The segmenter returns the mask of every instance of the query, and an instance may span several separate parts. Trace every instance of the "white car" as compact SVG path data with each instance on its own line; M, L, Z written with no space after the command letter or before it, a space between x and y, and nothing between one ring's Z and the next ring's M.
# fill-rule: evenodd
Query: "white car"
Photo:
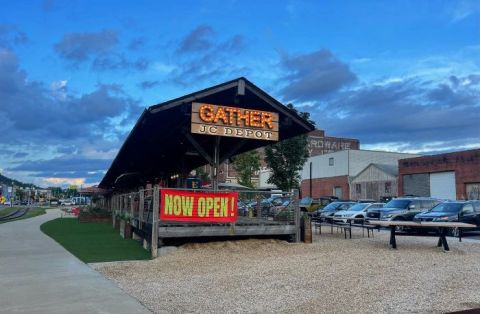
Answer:
M73 204L74 203L70 200L62 200L61 202L61 206L72 206Z
M359 203L354 205L346 210L342 210L337 212L334 216L334 220L341 221L345 223L349 222L350 217L351 218L358 218L359 221L362 221L365 217L367 210L371 208L383 208L384 204L385 203ZM359 222L355 220L351 222Z

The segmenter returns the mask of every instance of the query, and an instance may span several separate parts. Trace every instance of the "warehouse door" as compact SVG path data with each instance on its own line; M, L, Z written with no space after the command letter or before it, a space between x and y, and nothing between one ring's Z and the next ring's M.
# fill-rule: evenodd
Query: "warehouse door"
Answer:
M439 198L444 199L456 200L455 171L450 172L430 173L430 193L431 197Z
M413 196L417 196L430 197L430 177L428 173L423 173L421 174L411 174L403 176L403 195L406 196L408 195Z

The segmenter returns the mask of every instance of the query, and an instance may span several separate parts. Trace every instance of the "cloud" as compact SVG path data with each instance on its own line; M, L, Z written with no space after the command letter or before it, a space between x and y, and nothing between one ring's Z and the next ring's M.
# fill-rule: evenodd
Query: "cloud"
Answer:
M248 74L250 70L246 66L240 65L236 62L231 62L232 55L242 53L246 48L246 41L243 35L236 34L223 40L216 39L216 33L210 25L200 25L194 29L181 40L176 49L175 59L176 64L169 73L171 81L181 86L190 86L200 81L204 83L226 79L230 79L233 77L244 76Z
M319 128L327 129L329 133L358 138L365 144L397 142L409 143L416 146L430 142L440 142L457 141L458 145L466 143L476 143L480 146L480 89L474 84L462 84L458 82L467 82L469 77L477 77L471 75L463 77L446 77L443 82L425 81L418 77L403 80L365 86L340 93L327 102L310 106L310 111Z
M132 39L128 45L128 49L134 51L138 50L143 47L145 46L145 38L141 37L137 37L137 38Z
M78 96L68 94L65 81L54 82L49 88L38 82L29 80L27 74L19 69L18 60L11 50L0 48L0 108L0 117L3 122L0 126L1 137L0 144L15 144L30 143L38 141L44 144L57 144L65 140L74 141L101 141L107 139L121 139L126 131L121 129L128 119L130 124L133 117L137 116L141 110L137 101L125 94L119 85L98 85L94 91ZM57 97L60 92L62 97Z
M142 109L136 100L127 95L120 84L100 84L93 90L77 96L69 92L67 80L59 80L47 85L29 79L28 74L20 69L16 55L10 49L0 48L0 118L2 122L0 126L0 154L2 155L0 167L9 169L14 178L33 178L35 184L46 184L39 178L84 178L88 182L98 182L133 124L140 114ZM20 161L26 157L29 161Z
M10 48L14 45L24 44L28 42L28 38L26 34L18 29L16 26L8 24L0 24L0 47L6 48Z
M23 158L29 155L28 153L24 152L18 152L14 154L13 157L16 158Z
M138 84L138 87L142 89L142 90L146 90L151 89L158 86L160 83L160 81L143 81Z
M140 71L143 71L147 69L149 65L149 61L144 58L139 58L136 60L130 61L122 54L119 55L113 55L98 57L93 60L92 65L92 69L99 71L116 70L128 69L132 69Z
M214 42L215 33L213 29L208 25L200 25L191 31L181 42L177 50L178 53L187 53L203 51L210 49L214 46Z
M63 185L78 179L83 182L80 184L89 183L95 183L100 181L106 172L110 164L110 159L89 159L78 157L73 158L64 156L64 157L55 158L48 160L41 160L25 162L13 167L7 168L7 171L27 174L31 177L43 178L47 183L57 185Z
M60 42L54 45L55 51L62 57L75 63L79 63L87 60L90 58L103 55L108 55L117 45L119 41L117 32L110 29L106 29L99 32L69 33L64 34L64 35Z
M141 57L134 60L128 59L118 46L120 42L118 33L114 30L110 29L106 29L98 32L70 33L66 33L60 41L54 45L54 50L64 59L72 65L76 67L88 62L91 66L91 69L97 71L120 70L124 70L128 69L133 70L143 71L147 69L149 65L149 61L145 58ZM140 42L132 43L131 41L130 45L139 47Z
M450 14L453 22L459 22L473 15L478 14L480 13L480 2L476 0L462 0L460 1L455 1L451 3L453 7L450 7Z
M76 157L73 158L66 156L62 157L45 160L29 161L7 169L9 171L39 172L48 172L56 174L62 174L80 172L91 172L104 171L110 166L110 160L106 159L88 159Z
M334 56L330 50L326 49L322 49L314 52L301 55L291 56L287 55L282 57L280 65L287 72L284 76L280 78L279 82L287 82L285 87L280 90L280 94L287 100L300 102L311 101L315 101L328 95L357 80L357 76L351 71L348 65L344 63Z

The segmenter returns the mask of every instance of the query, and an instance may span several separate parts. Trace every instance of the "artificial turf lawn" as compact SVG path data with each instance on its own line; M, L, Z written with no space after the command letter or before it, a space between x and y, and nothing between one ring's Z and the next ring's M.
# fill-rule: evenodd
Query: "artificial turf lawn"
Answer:
M139 243L131 239L124 239L119 235L119 231L113 229L111 223L80 223L78 219L68 218L59 218L45 223L40 226L41 230L60 244L67 250L85 263L118 261L127 260L144 260L150 258L150 253L143 249Z

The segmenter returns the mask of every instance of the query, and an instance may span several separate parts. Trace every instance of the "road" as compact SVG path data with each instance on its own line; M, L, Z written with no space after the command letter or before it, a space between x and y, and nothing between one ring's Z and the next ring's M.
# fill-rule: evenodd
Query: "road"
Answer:
M59 217L60 213L58 209L47 210L47 214L29 219L0 224L0 313L147 313L151 313L144 306L94 270L79 260L50 238L40 231L39 226L44 222Z

